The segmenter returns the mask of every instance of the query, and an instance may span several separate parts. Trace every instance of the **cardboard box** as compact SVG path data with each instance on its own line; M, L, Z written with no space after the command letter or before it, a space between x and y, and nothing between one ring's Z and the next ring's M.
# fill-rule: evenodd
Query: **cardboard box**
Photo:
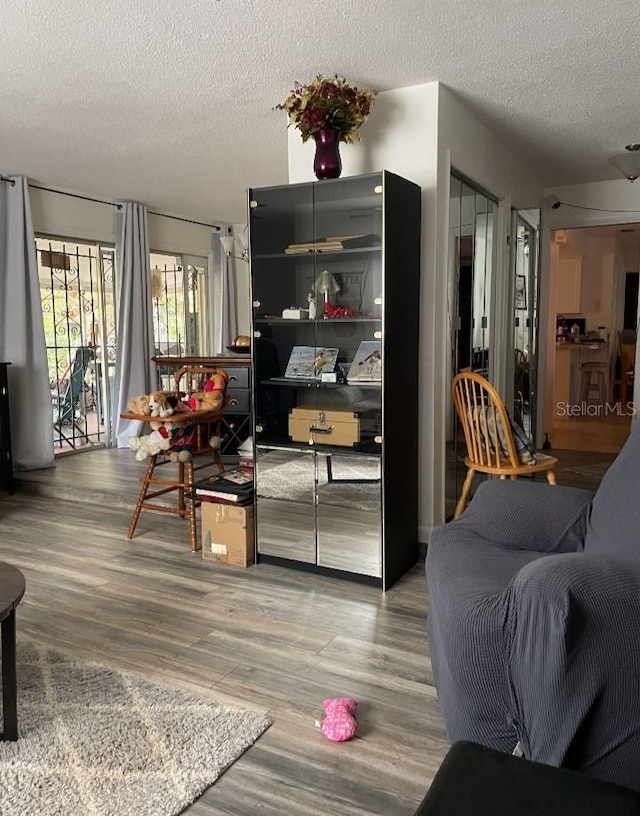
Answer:
M378 411L372 410L361 412L353 410L353 406L348 408L336 406L324 409L320 408L304 407L293 408L289 415L289 434L292 441L308 443L344 446L351 447L368 438L372 438L376 432Z
M211 502L201 502L202 554L203 560L234 566L246 567L255 563L254 519L253 505L236 507L236 506Z

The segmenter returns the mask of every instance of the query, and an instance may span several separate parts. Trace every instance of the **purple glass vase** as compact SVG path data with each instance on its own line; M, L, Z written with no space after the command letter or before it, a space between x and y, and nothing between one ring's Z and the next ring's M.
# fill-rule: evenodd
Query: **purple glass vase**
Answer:
M339 150L339 135L338 131L332 128L323 128L313 134L316 148L313 168L316 176L320 180L336 178L340 176L342 168L341 160Z

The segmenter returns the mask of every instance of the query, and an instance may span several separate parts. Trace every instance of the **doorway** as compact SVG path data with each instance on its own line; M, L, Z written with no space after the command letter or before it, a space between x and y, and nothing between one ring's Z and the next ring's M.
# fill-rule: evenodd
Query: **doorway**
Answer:
M640 262L640 224L630 224L555 230L551 230L549 274L549 319L546 327L548 351L544 371L546 397L542 424L554 450L585 452L618 453L628 436L634 411L633 388L638 325L638 293Z

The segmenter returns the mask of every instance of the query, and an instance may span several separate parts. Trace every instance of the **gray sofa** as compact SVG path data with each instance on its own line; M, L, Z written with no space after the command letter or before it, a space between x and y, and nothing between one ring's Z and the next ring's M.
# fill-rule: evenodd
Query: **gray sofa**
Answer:
M595 494L523 479L516 481L489 480L481 485L462 517L435 530L429 542L426 563L429 598L428 637L437 692L450 741L467 740L511 754L518 743L527 759L576 770L640 791L640 430L636 427Z

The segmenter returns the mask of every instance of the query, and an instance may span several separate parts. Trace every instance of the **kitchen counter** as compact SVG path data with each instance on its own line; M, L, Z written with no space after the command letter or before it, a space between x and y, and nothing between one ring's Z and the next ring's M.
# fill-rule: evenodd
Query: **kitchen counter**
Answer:
M607 362L610 358L610 343L606 342L562 342L556 343L556 358L554 382L554 413L556 418L565 419L576 415L571 413L571 405L576 411L580 401L580 366L585 362Z
M567 341L562 342L556 342L556 350L575 350L594 349L594 350L606 348L610 347L608 342L592 341L581 341L577 342Z

